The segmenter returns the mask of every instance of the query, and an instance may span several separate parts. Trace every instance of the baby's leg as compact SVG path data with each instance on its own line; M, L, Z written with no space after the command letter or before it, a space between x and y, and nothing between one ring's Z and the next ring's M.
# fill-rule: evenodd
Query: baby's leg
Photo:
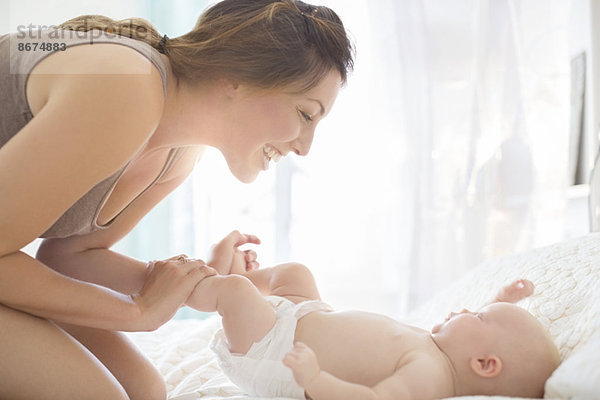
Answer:
M217 311L222 317L223 328L228 341L231 352L245 354L254 343L261 340L275 324L275 313L271 306L248 278L238 275L217 276L207 277L198 284L186 304L191 307L201 311L210 312Z
M274 267L249 271L244 274L260 291L263 295L273 295L283 297L295 303L310 300L320 300L320 296L316 284L315 280L310 270L302 264L294 263L286 263Z

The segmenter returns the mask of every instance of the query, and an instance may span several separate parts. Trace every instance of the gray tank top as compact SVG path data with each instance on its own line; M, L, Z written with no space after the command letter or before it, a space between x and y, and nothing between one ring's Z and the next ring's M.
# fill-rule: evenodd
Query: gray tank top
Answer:
M26 125L33 117L26 96L27 79L32 69L42 60L48 56L67 47L97 43L113 43L130 47L149 59L158 70L162 79L163 89L166 97L168 70L158 51L144 42L114 35L95 35L91 32L79 32L50 29L38 31L0 35L0 148L4 145ZM44 238L63 237L88 233L111 226L122 212L105 225L98 225L97 220L98 214L116 185L127 165L121 169L95 186L76 202L44 233L40 237ZM181 156L184 149L171 149L167 160L160 173L142 194L152 187L164 174L168 172Z

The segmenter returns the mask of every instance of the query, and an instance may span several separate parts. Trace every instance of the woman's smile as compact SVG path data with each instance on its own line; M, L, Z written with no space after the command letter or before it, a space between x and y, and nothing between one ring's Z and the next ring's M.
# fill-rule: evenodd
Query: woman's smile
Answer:
M279 162L282 157L282 153L279 150L268 144L267 144L263 146L263 170L267 170L269 168L269 164L271 160L275 162L275 163Z

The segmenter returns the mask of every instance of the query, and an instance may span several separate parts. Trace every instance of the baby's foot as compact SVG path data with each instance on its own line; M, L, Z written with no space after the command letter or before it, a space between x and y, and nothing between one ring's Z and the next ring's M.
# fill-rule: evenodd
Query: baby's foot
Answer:
M534 284L530 281L526 279L523 279L512 282L511 284L505 286L497 292L495 302L504 302L515 303L533 294L534 290Z
M234 252L229 272L221 273L222 275L233 274L239 275L243 275L248 272L259 268L259 264L257 260L257 253L252 250L242 250L236 249Z
M244 255L244 258L246 262L246 271L244 272L247 272L258 269L260 266L259 262L257 260L257 254L255 251L251 250L245 250L243 251Z

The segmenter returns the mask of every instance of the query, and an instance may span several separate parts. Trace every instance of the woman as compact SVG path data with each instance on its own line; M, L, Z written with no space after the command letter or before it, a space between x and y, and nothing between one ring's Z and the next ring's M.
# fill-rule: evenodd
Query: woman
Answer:
M331 10L290 0L225 0L206 10L191 33L175 38L162 37L144 20L113 21L102 16L83 16L64 23L58 30L25 31L0 37L0 349L0 398L165 399L163 378L119 331L153 330L168 320L185 301L198 282L213 272L201 261L175 257L148 265L111 251L110 247L128 233L141 218L189 175L207 145L221 150L233 175L243 182L250 182L273 161L291 152L306 156L310 148L316 124L329 112L352 64L351 47L340 19ZM44 238L35 259L19 250L39 236Z

